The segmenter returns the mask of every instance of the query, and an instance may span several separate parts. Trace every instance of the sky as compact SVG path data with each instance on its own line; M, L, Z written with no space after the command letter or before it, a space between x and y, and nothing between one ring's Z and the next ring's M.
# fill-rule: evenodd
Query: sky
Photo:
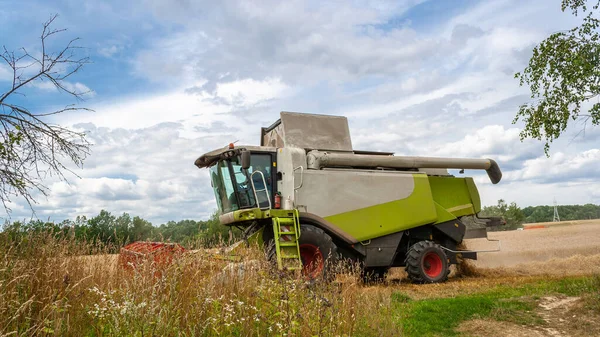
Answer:
M92 90L80 105L94 110L58 114L49 121L85 132L93 145L83 166L66 175L68 183L51 177L43 182L51 189L47 197L38 195L34 215L24 201L16 199L11 203L12 213L3 217L18 220L34 217L57 222L80 215L95 216L102 208L117 215L125 212L148 220L157 225L171 220L206 219L217 208L206 170L194 167L193 161L204 153L235 141L239 144L259 145L259 128L272 124L282 111L289 111L347 116L354 149L393 152L400 155L481 158L496 159L504 174L501 183L492 185L484 172L466 170L465 175L475 177L484 205L495 205L500 198L523 207L540 205L600 203L600 129L573 123L551 148L549 159L544 153L542 141L519 139L522 122L512 123L519 105L529 101L528 87L521 87L513 75L527 65L533 47L553 32L574 27L578 19L560 9L560 0L432 1L193 1L189 0L109 1L0 1L0 41L9 51L23 47L38 53L41 25L54 13L59 15L53 26L68 29L49 42L49 48L56 51L69 39L79 36L80 53L92 61L68 81L72 87ZM31 85L20 99L31 111L46 112L74 101L46 85ZM7 90L11 78L5 66L0 66L0 93Z

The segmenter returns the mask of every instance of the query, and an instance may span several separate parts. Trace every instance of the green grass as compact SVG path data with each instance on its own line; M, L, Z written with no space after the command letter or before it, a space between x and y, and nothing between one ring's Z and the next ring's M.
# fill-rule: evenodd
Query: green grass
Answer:
M562 294L570 296L575 296L598 292L599 277L578 277L558 280L547 280L529 284L511 287L501 286L476 294L446 298L439 298L419 300L412 300L404 294L395 292L392 296L393 305L398 315L398 323L402 328L404 336L458 336L456 329L461 322L473 319L492 319L511 322L522 325L543 325L544 321L533 311L537 306L537 300L542 296L553 294Z

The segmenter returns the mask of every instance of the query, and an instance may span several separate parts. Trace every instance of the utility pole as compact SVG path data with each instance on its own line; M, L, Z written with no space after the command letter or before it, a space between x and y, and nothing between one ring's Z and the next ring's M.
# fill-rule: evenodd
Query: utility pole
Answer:
M554 213L553 222L560 222L560 218L558 212L557 203L555 197L554 199Z

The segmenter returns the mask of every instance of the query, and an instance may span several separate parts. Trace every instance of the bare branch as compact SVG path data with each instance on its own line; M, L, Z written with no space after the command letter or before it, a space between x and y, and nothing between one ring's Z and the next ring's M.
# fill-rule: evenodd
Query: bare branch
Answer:
M23 90L36 81L49 81L58 90L66 93L80 102L88 91L80 92L77 88L73 88L65 80L79 72L85 64L90 62L88 57L78 57L75 53L83 48L75 45L79 38L73 38L61 49L56 53L49 52L47 48L47 39L67 30L51 28L58 15L54 15L44 23L40 37L42 56L38 58L29 53L26 49L20 48L18 54L3 47L0 57L11 69L13 74L12 85L0 95L0 199L6 211L10 213L8 205L13 197L22 197L33 211L32 204L36 203L35 192L47 197L49 191L42 181L49 176L56 176L63 181L67 181L63 172L69 172L77 176L65 163L69 162L80 168L89 152L90 143L86 139L84 133L80 133L58 125L51 124L43 118L69 111L94 111L87 108L68 105L55 111L33 112L27 108L11 101L11 96L24 95ZM38 67L35 71L29 72L34 65Z

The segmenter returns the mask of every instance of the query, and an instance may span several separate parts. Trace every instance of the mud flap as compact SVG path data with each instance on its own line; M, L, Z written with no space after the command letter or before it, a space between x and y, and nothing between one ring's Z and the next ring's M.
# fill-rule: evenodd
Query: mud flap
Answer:
M496 227L501 226L506 224L503 218L499 217L480 217L473 215L465 216L460 218L461 222L466 226L466 231L463 239L487 238L487 227Z
M487 229L486 227L480 228L471 228L467 227L467 229L463 238L464 239L482 238L486 238L487 236Z

